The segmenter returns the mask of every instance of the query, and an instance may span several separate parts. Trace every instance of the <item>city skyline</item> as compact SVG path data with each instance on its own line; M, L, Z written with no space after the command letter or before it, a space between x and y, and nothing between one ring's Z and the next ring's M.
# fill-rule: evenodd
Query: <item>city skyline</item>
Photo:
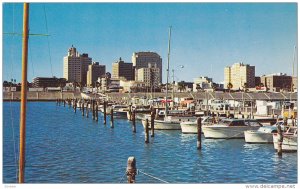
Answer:
M168 41L168 27L172 25L170 69L175 69L175 80L192 81L194 77L205 76L212 77L214 82L222 82L224 78L224 67L240 62L256 66L256 76L280 72L291 75L294 52L294 46L297 46L297 3L291 3L153 3L32 3L30 7L30 33L36 33L49 34L49 37L35 36L29 36L28 80L31 81L35 77L63 76L63 59L71 45L75 46L80 54L88 53L92 60L106 66L108 71L112 73L112 63L121 57L126 62L131 62L131 57L134 52L145 51L157 52L161 56L163 64L163 82L166 82L166 76ZM20 82L21 72L21 36L3 34L3 80L15 79ZM3 3L3 33L22 33L22 3ZM295 70L297 70L297 62L295 62ZM184 65L183 70L180 65Z

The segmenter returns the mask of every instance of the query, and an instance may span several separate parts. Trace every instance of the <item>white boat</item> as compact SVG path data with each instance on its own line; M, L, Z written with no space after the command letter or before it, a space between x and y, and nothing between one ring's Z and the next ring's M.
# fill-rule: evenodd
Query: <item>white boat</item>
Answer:
M285 152L290 152L297 151L297 139L298 141L297 132L297 127L290 127L287 131L283 133L282 151ZM273 139L274 149L278 150L278 145L279 135L280 134L277 133L273 134Z
M181 130L181 128L180 123L186 121L194 121L198 118L194 117L186 117L172 116L168 116L163 120L154 120L154 129L157 130ZM142 122L144 129L146 125L146 119L143 119ZM149 123L149 127L150 125L150 119L148 119Z
M206 138L224 139L239 138L244 138L244 131L249 130L257 130L263 125L254 119L223 119L217 124L206 126L201 127L205 137Z
M113 108L114 115L118 116L122 116L126 117L127 115L127 111L128 113L129 107L126 105L112 105L112 110Z
M181 122L180 124L182 132L182 133L187 134L197 134L197 119L194 121L189 121ZM203 116L201 121L202 125L202 126L207 125L212 125L213 123L213 117L209 116Z
M273 143L273 133L277 133L277 127L275 126L264 126L262 127L261 127L257 130L248 130L244 132L245 138L245 142L248 143Z

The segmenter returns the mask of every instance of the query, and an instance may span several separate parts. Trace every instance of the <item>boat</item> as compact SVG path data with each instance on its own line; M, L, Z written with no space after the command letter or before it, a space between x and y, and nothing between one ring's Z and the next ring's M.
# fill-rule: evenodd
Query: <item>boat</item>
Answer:
M263 125L254 119L223 119L217 124L206 126L201 127L205 137L206 138L223 139L240 138L244 138L244 131L249 130L257 130Z
M273 143L273 133L277 133L277 126L264 126L262 127L261 127L257 130L250 130L244 131L245 141L247 143Z
M265 125L258 119L259 122L263 124L263 127L260 127L257 131L253 130L249 130L244 132L245 138L245 142L248 143L273 143L273 134L276 133L277 133L277 126L280 126L283 131L285 131L290 127L288 126L284 126L284 124L283 120L278 121L276 124L272 125Z
M297 150L297 142L298 140L297 129L298 131L297 127L290 127L287 131L283 133L282 150L284 152L296 152ZM278 133L274 133L276 134L273 134L273 139L274 149L277 150L278 148L278 142L280 138L279 134Z
M198 118L193 116L189 117L183 116L185 117L177 116L169 116L162 120L154 120L154 129L157 130L181 130L181 125L180 127L181 122L190 121L194 121ZM143 119L142 122L144 129L146 126L146 119ZM147 120L150 122L150 119Z
M128 110L129 112L129 106L125 105L112 105L113 112L115 116L124 117L128 116L127 115Z
M182 133L187 134L197 134L197 120L193 121L189 121L181 122L180 124L182 132ZM211 125L217 120L213 120L216 119L210 116L203 116L201 121L202 125L202 126L207 125Z

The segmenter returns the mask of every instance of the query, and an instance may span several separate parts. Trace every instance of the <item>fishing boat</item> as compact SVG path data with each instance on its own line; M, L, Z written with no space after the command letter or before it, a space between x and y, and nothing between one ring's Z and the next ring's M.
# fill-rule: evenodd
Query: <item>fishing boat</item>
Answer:
M254 119L223 119L217 124L206 126L201 127L205 137L206 138L224 139L239 138L244 138L244 131L249 130L257 130L263 125Z
M197 120L193 121L189 121L181 122L180 124L182 132L182 133L187 134L197 134ZM212 125L215 121L218 121L214 119L216 118L214 118L210 116L203 116L201 122L202 126L208 125ZM219 119L220 121L220 118Z
M297 151L297 146L298 148L297 142L298 144L298 138L297 131L298 131L297 127L290 127L287 131L283 133L282 147L282 151L285 152L293 152ZM276 134L273 134L273 139L274 149L278 150L278 142L280 138L280 135L278 133L274 133Z

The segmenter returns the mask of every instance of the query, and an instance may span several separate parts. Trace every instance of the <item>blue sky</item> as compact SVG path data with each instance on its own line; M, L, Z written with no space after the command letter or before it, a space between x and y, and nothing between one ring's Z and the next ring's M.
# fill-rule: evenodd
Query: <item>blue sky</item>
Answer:
M163 81L166 81L166 74L168 42L168 27L172 26L170 69L175 68L175 80L192 81L194 77L203 76L212 77L215 82L220 82L224 80L224 67L237 62L241 62L256 66L256 76L280 72L291 74L294 47L297 43L297 3L291 3L49 3L43 4L34 2L30 6L30 33L50 33L50 37L32 36L29 40L29 54L28 77L29 81L38 76L50 76L63 77L63 58L67 53L68 48L74 45L80 53L88 53L91 58L107 66L107 71L111 72L111 64L120 58L127 62L131 62L132 53L140 51L154 51L161 55L163 62ZM14 78L20 81L21 75L21 37L4 34L3 39L3 80ZM22 4L3 3L3 32L22 32ZM184 68L179 67L184 64Z

